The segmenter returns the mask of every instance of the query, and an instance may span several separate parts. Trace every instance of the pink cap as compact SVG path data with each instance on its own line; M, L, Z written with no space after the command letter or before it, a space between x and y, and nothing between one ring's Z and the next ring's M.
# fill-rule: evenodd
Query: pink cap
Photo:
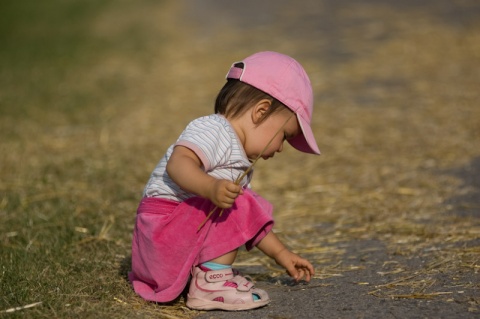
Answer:
M313 95L310 81L303 67L294 59L286 55L275 52L267 51L253 54L242 61L234 63L227 74L227 79L237 79L254 87L270 95L285 105L295 113L301 128L302 133L292 139L288 140L291 145L298 150L303 152L315 154L320 154L320 151L315 140L311 127L311 123L313 108ZM238 63L243 63L243 68L235 66Z

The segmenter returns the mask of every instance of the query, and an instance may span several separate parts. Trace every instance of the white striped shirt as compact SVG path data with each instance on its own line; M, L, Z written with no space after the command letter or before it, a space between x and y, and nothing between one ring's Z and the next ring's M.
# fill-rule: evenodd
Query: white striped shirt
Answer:
M158 197L178 201L182 201L196 195L185 191L172 181L166 171L166 165L172 153L175 146L179 145L187 147L194 152L202 162L204 171L215 178L235 181L250 165L242 145L232 126L225 117L219 114L213 114L196 119L189 123L178 139L175 144L171 145L152 173L143 193L143 197ZM252 176L253 169L248 176L240 184L248 187Z

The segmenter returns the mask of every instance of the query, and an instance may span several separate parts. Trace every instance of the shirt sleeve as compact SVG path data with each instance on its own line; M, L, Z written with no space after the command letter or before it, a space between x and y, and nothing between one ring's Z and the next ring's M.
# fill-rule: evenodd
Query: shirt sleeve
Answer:
M176 142L175 146L181 145L190 149L198 156L201 161L206 172L207 172L218 166L226 163L231 154L231 139L226 127L220 122L210 120L207 118L200 118L191 122L182 133Z

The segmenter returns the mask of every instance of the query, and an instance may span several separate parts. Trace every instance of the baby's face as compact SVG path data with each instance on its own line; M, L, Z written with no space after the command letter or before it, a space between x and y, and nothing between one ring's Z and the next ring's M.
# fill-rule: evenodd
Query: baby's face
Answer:
M287 108L283 109L283 110L273 114L252 130L247 133L249 135L245 142L244 148L247 155L250 160L254 160L259 156L266 160L274 156L276 152L281 152L285 141L295 137L300 133L300 128L295 114ZM269 147L265 148L269 143Z

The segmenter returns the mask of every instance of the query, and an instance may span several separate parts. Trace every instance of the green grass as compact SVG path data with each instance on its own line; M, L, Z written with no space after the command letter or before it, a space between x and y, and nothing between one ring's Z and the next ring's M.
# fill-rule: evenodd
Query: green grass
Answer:
M112 138L106 142L104 132L115 130L111 123L124 115L128 103L121 102L129 98L125 76L114 68L100 69L111 60L130 61L131 67L142 68L148 60L144 49L146 25L137 20L119 26L120 32L109 34L94 31L107 11L129 12L129 2L81 0L17 1L8 0L0 2L0 134L2 138L0 145L1 178L0 186L0 311L40 302L36 307L10 312L8 318L86 318L133 317L142 307L142 301L135 296L126 278L129 267L130 242L136 206L145 176L135 176L134 170L127 171L121 168L137 165L130 149L123 148ZM159 316L159 306L151 305L141 311L142 317ZM134 306L126 307L124 302L129 299Z
M108 48L104 48L99 39L90 36L87 27L95 12L100 12L107 7L108 2L84 1L47 1L37 2L33 1L23 2L9 1L3 1L0 7L1 16L0 33L0 40L2 44L0 51L2 98L1 115L14 117L16 119L34 114L50 116L52 111L63 112L67 116L75 116L79 105L88 105L88 100L86 92L76 91L76 96L72 97L67 93L60 95L60 86L65 83L70 74L93 59L96 52L95 48L100 48L100 53L105 53Z

